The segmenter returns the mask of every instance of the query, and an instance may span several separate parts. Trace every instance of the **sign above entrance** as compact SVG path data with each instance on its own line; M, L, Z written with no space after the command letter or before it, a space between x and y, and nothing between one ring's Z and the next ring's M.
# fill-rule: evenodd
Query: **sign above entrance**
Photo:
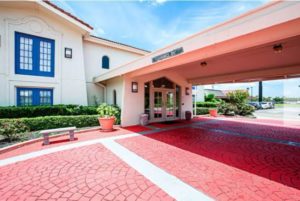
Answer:
M176 55L180 54L184 52L183 47L181 47L176 49L175 49L166 53L164 53L160 55L156 56L152 58L152 63L154 63L158 61L163 60Z

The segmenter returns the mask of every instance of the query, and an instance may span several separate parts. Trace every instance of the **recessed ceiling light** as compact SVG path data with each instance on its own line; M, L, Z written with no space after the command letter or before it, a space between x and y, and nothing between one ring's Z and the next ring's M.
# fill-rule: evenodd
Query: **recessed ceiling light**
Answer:
M204 61L199 64L203 67L206 67L207 66L207 62L205 61Z
M274 52L277 53L281 53L283 49L283 48L282 44L275 44L273 47Z

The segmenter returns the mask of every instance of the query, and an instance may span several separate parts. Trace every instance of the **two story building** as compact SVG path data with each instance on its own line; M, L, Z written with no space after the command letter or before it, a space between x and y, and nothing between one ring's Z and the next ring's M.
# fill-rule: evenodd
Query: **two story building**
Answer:
M91 35L93 29L90 25L61 9L54 4L48 1L25 1L21 2L11 1L4 2L0 1L0 38L0 106L16 105L20 106L25 105L71 104L88 105L93 105L104 102L106 98L110 102L116 101L120 106L121 94L106 93L107 88L100 84L93 82L93 78L119 66L141 57L148 53L147 51L105 39L96 37Z

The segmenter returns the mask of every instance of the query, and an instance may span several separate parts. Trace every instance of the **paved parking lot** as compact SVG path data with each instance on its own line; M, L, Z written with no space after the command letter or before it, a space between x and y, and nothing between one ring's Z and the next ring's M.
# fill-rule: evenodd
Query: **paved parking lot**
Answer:
M254 113L255 116L259 118L270 118L275 119L290 120L299 120L300 122L300 104L299 107L280 107L272 109L256 110Z
M148 128L138 126L129 128L119 129L114 134L103 138L99 131L88 132L77 136L79 141L70 143L69 142L55 143L47 148L39 149L40 143L30 145L30 149L23 147L4 153L0 162L0 200L189 200L300 200L300 126L284 125L277 121L241 120L237 119L233 120L228 119L224 120L214 118L200 118L190 122L179 122L175 124L155 124Z

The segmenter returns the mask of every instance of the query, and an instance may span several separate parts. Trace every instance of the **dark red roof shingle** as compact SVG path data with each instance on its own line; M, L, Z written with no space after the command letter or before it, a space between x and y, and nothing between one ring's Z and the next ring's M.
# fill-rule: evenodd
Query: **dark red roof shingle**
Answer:
M79 22L84 25L90 28L91 29L93 29L93 27L87 23L77 17L61 8L56 5L50 1L48 0L43 0L43 2L47 3L49 5L65 14Z

